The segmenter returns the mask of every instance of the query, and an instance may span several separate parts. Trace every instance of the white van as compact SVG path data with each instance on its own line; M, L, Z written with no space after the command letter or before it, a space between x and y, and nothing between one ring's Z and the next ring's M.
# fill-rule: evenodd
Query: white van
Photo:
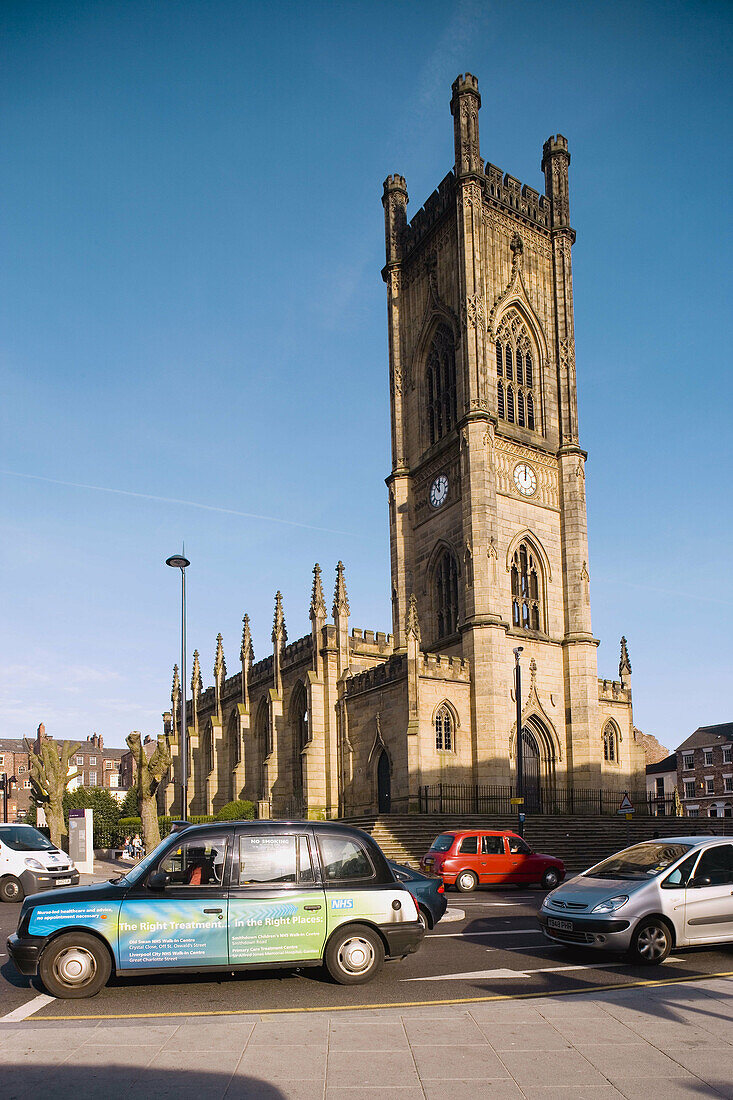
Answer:
M63 886L77 886L80 876L72 859L65 853L56 848L44 835L31 825L19 824L0 824L0 900L8 902L20 902L26 895Z

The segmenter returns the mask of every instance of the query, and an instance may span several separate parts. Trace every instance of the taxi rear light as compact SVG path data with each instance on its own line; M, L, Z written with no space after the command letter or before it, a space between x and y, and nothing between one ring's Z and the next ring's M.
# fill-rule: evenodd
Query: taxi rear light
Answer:
M443 885L442 881L438 888L437 892L439 893L443 893L445 892L444 887L444 883Z

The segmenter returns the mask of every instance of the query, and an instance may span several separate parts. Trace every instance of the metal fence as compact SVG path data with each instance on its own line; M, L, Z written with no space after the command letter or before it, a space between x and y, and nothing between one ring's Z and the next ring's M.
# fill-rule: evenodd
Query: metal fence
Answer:
M623 798L627 793L637 815L647 815L658 812L658 808L652 809L652 803L659 800L649 800L646 791L613 791L590 788L569 788L558 786L541 786L524 792L524 806L512 805L511 799L516 797L515 786L438 783L420 787L419 792L420 813L477 814L514 814L520 809L529 814L574 815L617 815ZM674 800L668 800L667 814L672 816L674 812Z

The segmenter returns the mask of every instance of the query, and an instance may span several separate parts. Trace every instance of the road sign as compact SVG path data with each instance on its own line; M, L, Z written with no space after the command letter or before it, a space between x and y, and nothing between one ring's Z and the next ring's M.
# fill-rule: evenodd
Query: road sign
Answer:
M510 805L524 805L524 797L514 797L510 799Z
M629 797L628 792L624 792L620 805L617 812L620 814L632 814L635 812L634 807Z

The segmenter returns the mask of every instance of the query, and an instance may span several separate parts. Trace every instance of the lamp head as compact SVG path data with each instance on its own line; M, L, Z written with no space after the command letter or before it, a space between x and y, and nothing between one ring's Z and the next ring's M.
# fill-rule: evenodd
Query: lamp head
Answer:
M181 555L175 555L166 559L166 565L176 568L179 568L183 570L190 565L190 561Z
M513 652L517 661L519 661L521 655L524 647L519 646L515 648L514 647Z

